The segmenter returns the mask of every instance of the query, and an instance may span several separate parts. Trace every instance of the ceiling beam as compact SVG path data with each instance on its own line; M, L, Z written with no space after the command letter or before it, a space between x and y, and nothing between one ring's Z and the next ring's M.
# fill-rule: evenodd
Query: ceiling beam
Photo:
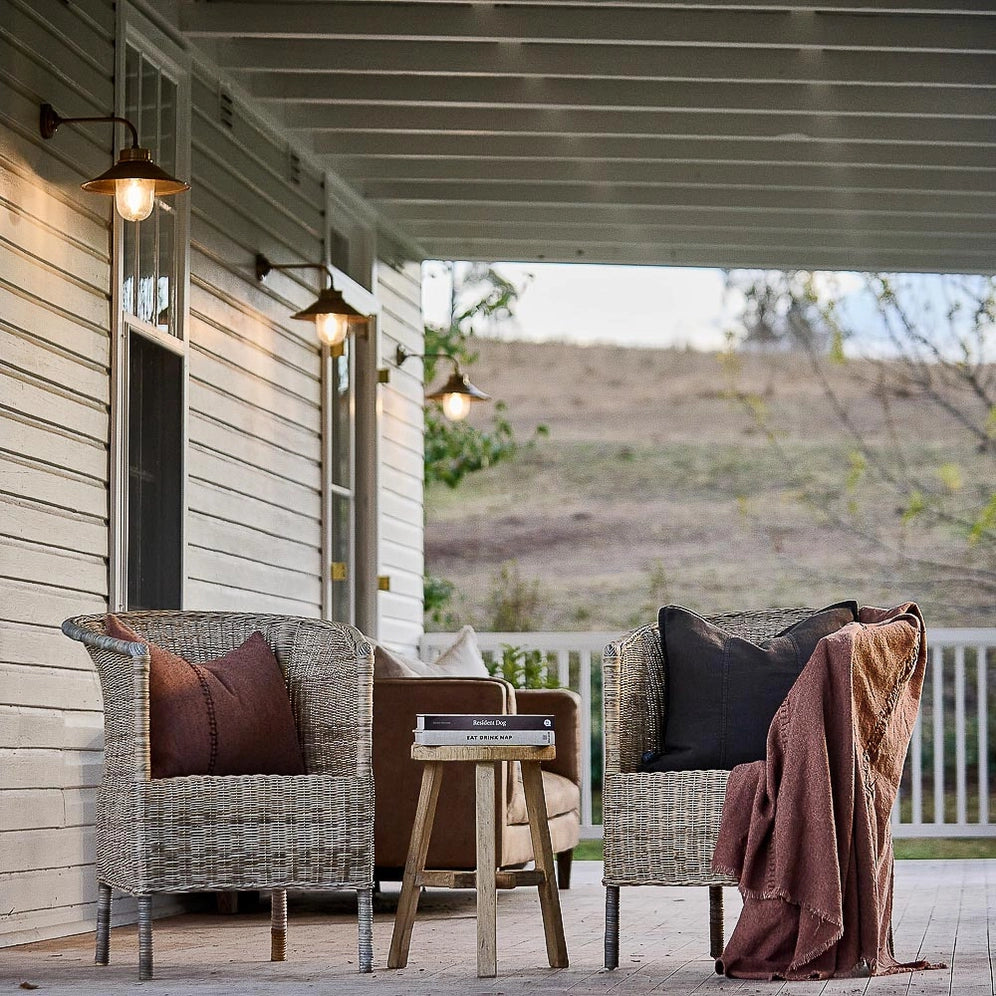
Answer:
M588 223L536 225L526 222L511 224L502 221L500 237L509 240L530 240L580 244L680 244L685 245L742 244L746 241L758 246L790 246L802 248L815 243L825 247L895 248L911 244L928 245L949 253L963 250L996 253L996 234L989 232L968 240L963 233L933 233L926 239L922 230L912 229L883 233L879 229L859 228L764 228L737 226L691 226L657 225L601 226ZM475 239L481 236L481 223L458 220L439 223L412 223L412 230L434 241Z
M896 190L912 193L965 192L992 194L996 188L996 159L988 169L965 170L955 167L940 169L895 166L871 168L867 167L764 163L760 164L589 162L571 165L568 173L546 162L451 160L379 160L364 165L364 169L352 171L332 163L348 180L392 182L398 186L425 181L438 182L488 182L499 176L506 182L538 184L559 183L565 179L590 185L674 187L721 186L825 189Z
M932 248L915 246L891 249L846 247L842 249L814 244L802 252L794 246L757 247L748 241L734 245L718 242L713 245L692 246L655 242L646 244L594 245L583 243L562 243L539 240L522 241L504 239L497 231L493 236L485 235L476 239L456 240L437 240L427 246L428 258L495 261L644 264L698 267L831 270L844 271L992 273L990 252L949 254L935 252Z
M921 199L908 197L904 191L815 189L799 187L702 187L686 186L664 187L620 186L614 188L582 183L518 184L496 180L484 183L422 182L406 184L372 181L362 184L365 196L378 205L405 203L448 203L457 211L465 202L508 205L518 203L585 206L595 204L638 206L691 205L707 208L728 208L745 202L777 212L885 211L916 216L921 210ZM956 216L982 215L996 219L996 190L986 193L938 193L930 195L929 213Z
M996 21L991 10L950 10L944 17L869 4L859 13L812 9L772 10L750 4L706 6L690 13L685 4L657 4L639 7L602 4L578 8L557 7L539 3L527 7L497 4L448 6L444 12L432 3L293 2L247 3L220 0L209 3L181 3L180 28L189 37L236 37L336 39L395 39L409 42L441 40L605 44L628 42L658 45L724 45L735 50L752 46L827 49L854 47L879 50L920 51L932 48L963 51L991 51L996 49Z
M820 116L791 113L751 113L747 111L701 113L651 109L634 111L509 109L485 115L475 108L456 108L343 105L327 108L289 104L282 110L282 119L287 128L311 131L351 131L482 135L521 134L572 136L599 135L734 138L810 139L846 142L892 142L996 145L996 119L919 118L914 112L907 116L861 115Z
M479 184L453 183L422 183L415 189L409 185L372 181L362 184L365 196L392 215L391 204L445 202L456 211L466 202L508 205L512 203L549 204L584 206L600 203L633 206L689 204L707 208L727 208L747 200L773 211L820 212L848 210L861 212L875 208L901 214L916 215L920 210L904 191L854 190L800 188L746 187L742 188L681 186L669 187L607 187L578 184L551 183L540 186L497 181ZM954 216L982 215L996 220L996 192L987 194L937 193L930 195L930 213Z
M960 86L969 76L954 65L948 70L952 82L945 86L921 85L909 79L912 71L906 70L907 82L902 85L779 82L761 83L730 77L720 81L676 82L589 79L509 79L383 76L363 74L250 74L246 85L255 98L268 102L339 104L385 104L397 106L557 109L671 110L684 112L737 110L747 113L890 114L996 118L996 56L988 59L984 86Z
M945 215L933 212L926 203L916 214L870 210L859 212L845 209L816 211L805 214L796 211L759 208L746 204L706 208L694 204L630 206L610 204L590 204L572 208L563 205L464 203L456 214L450 206L432 203L399 203L393 207L394 214L413 230L423 222L422 231L439 222L453 222L455 218L482 227L497 223L515 225L593 224L602 227L638 228L644 226L710 227L761 230L793 230L803 228L824 231L867 229L888 232L928 234L934 232L949 234L963 232L973 240L993 233L992 219L982 216Z
M409 76L426 75L449 77L461 76L630 79L674 79L682 67L689 68L687 52L696 52L719 65L732 58L750 78L763 78L767 59L777 57L779 66L792 65L805 79L814 79L822 61L819 52L809 50L793 60L792 49L772 47L750 50L695 46L652 47L637 41L627 44L573 46L546 43L510 44L499 42L421 42L299 38L294 39L256 38L214 42L213 54L228 69L265 74L271 72L328 73L368 72ZM973 56L991 56L996 49L993 45L964 50L946 49L929 33L924 36L925 49L916 56L930 55L953 61ZM835 55L834 65L848 65L847 57L869 53L828 49L823 56ZM881 50L888 64L894 64L898 55L904 54L909 68L909 53ZM767 78L780 78L774 71Z
M402 142L388 132L316 132L311 145L316 153L328 156L329 163L355 173L381 162L414 163L436 159L494 161L549 162L554 169L575 162L660 162L687 163L811 165L941 167L996 169L996 155L991 145L912 144L893 141L849 143L830 140L804 141L785 139L744 139L715 137L677 138L668 134L619 137L615 136L414 134L405 136Z

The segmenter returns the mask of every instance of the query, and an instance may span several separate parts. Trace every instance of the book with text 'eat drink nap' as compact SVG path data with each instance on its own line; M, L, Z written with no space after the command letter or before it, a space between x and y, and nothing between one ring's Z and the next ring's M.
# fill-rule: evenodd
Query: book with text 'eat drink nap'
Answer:
M496 731L500 732L516 730L525 731L553 731L555 727L553 715L503 714L416 714L416 730L439 731L447 730L462 731Z
M415 744L425 746L548 746L555 745L555 733L551 730L480 730L454 729L432 730L417 729L413 731Z

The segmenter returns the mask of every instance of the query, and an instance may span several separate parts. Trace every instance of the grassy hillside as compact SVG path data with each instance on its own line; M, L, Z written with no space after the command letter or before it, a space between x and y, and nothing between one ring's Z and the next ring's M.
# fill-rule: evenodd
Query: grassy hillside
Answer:
M991 625L992 594L960 579L948 566L966 558L966 540L954 530L903 522L894 495L865 487L840 495L852 466L853 442L841 427L804 359L789 355L739 357L733 365L714 354L481 341L471 379L505 402L518 435L526 439L538 423L548 424L551 434L522 451L515 460L472 476L454 490L435 486L427 492L426 570L457 585L449 624L469 622L482 630L492 628L495 579L503 567L525 583L525 594L538 594L541 628L622 630L652 618L660 604L671 601L705 612L774 605L823 604L848 596L867 604L892 604L911 599L920 603L929 625ZM933 474L958 465L966 482L979 477L980 458L943 414L910 399L894 399L887 418L865 382L868 371L853 363L834 370L835 383L855 421L884 448L903 446L910 458ZM760 398L769 433L730 393L734 387ZM889 550L869 541L868 535L886 535ZM472 417L486 422L490 406L480 405Z

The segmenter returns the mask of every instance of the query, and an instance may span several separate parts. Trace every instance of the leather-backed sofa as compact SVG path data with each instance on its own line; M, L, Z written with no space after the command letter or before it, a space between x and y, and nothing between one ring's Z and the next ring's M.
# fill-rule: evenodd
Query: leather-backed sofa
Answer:
M375 786L375 876L379 881L402 878L420 788L422 764L409 757L417 713L554 714L557 756L554 761L544 762L542 772L553 850L557 858L558 882L561 888L569 888L572 851L580 836L580 697L568 689L518 690L505 680L492 677L409 677L377 679L374 683L373 758ZM476 866L475 775L472 764L447 764L438 802L426 868L471 870ZM496 853L499 867L520 867L533 859L533 853L518 762L502 763L496 783Z

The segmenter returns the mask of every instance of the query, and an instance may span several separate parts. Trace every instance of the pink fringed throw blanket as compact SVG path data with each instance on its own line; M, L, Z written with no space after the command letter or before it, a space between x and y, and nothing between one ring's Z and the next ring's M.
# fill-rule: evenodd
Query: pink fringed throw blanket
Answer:
M891 610L861 608L858 621L823 639L790 691L769 728L766 760L734 767L729 779L713 867L738 878L745 908L717 967L728 975L756 979L823 979L835 976L878 975L933 967L928 962L897 963L892 947L893 851L889 819L919 704L926 660L924 623L916 604L908 603Z

